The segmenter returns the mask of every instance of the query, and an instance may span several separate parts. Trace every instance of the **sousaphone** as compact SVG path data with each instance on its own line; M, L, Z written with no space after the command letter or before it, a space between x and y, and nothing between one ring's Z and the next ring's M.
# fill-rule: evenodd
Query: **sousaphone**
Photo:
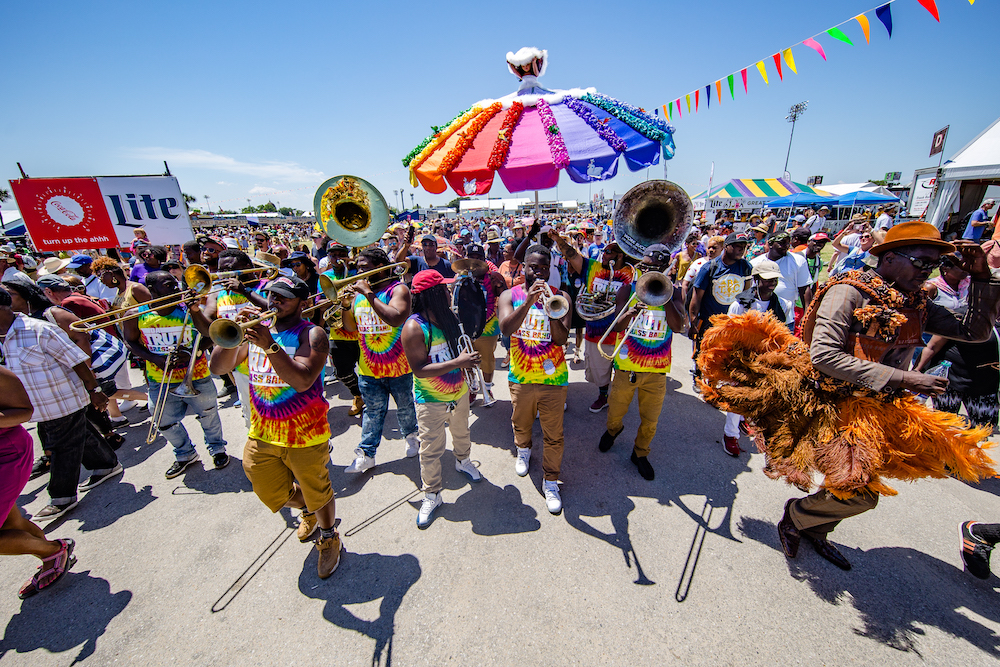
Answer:
M364 247L378 241L387 229L389 221L389 211L385 199L377 189L368 182L356 176L340 175L326 181L318 188L314 197L314 208L316 219L328 237L349 247Z
M633 187L622 197L615 209L613 217L613 228L616 242L626 254L640 260L648 246L658 243L667 246L672 253L681 248L693 222L693 203L685 191L675 183L665 180L650 180Z

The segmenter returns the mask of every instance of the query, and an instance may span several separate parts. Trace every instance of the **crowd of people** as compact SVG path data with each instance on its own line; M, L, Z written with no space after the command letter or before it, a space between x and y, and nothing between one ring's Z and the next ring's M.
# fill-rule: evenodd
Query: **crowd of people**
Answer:
M767 311L799 336L807 312L818 313L807 324L817 368L847 383L932 395L935 408L957 413L964 405L971 422L996 428L1000 375L995 324L1000 290L989 271L995 252L973 240L948 245L931 225L857 217L832 237L822 208L804 220L751 216L741 232L725 217L695 224L679 249L653 242L633 259L615 241L610 221L594 221L581 214L547 219L497 217L393 223L376 245L351 249L309 224L211 229L176 248L151 244L140 229L129 249L46 257L10 246L1 247L0 344L2 348L0 430L4 522L0 535L0 553L33 553L43 563L19 593L25 598L55 583L75 562L72 539L48 540L14 503L29 479L48 475L49 504L32 518L47 522L72 512L82 494L121 474L122 413L145 403L151 419L150 442L162 435L174 449L166 479L179 477L201 456L181 419L195 414L214 470L230 463L217 399L236 392L247 432L241 462L256 495L273 513L285 507L301 510L298 539L316 544L321 579L336 571L342 550L328 465L332 448L324 389L326 365L352 395L351 416L361 416L361 435L346 473L359 475L375 467L391 396L407 457L418 457L423 495L416 526L427 529L442 503L442 457L450 430L457 471L475 483L481 476L471 459L470 410L495 406L494 379L506 368L510 392L514 474L525 477L541 444L542 492L549 513L562 512L563 421L571 363L582 367L595 395L590 412L609 411L596 449L607 453L624 431L624 418L635 401L640 422L629 459L642 479L656 478L650 457L666 393L674 333L691 336L695 355L717 316ZM888 354L861 356L846 343L860 331L850 286L819 290L830 277L878 275L906 295L923 291L934 306L931 319L917 323L916 340L894 341ZM826 537L839 521L875 506L877 493L846 500L823 491L788 503L778 529L787 557L795 557L800 535L810 540L821 555L845 570L851 566ZM963 528L963 555L975 576L989 575L989 551L1000 536L994 527L971 523ZM723 446L728 456L740 457L741 414L726 415ZM944 360L952 362L950 382L921 372ZM43 453L34 461L32 441L20 424L34 421ZM191 278L195 264L208 269L212 291ZM651 301L637 287L646 279L665 297ZM129 383L129 364L143 370L144 388ZM541 424L542 443L532 442L534 420ZM837 252L825 265L822 251L829 242ZM107 313L121 309L126 317L112 324ZM696 363L694 388L704 389ZM80 484L81 465L91 475Z

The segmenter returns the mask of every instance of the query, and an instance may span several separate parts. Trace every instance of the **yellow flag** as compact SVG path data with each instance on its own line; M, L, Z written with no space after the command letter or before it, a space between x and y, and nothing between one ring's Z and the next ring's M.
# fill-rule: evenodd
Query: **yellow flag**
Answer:
M690 115L691 109L690 94L686 94L688 95L685 95L687 107L689 113Z
M797 74L797 72L791 48L783 50L783 57L786 63L793 72Z
M763 61L759 61L756 65L766 85L769 85L768 79L765 66Z

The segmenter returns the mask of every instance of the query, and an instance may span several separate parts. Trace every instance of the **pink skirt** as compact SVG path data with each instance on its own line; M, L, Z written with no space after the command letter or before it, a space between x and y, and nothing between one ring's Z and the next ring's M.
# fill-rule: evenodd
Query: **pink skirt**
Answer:
M23 490L29 478L32 467L33 445L33 440L29 433L20 425L5 429L0 429L0 513L0 525L6 520L17 499Z

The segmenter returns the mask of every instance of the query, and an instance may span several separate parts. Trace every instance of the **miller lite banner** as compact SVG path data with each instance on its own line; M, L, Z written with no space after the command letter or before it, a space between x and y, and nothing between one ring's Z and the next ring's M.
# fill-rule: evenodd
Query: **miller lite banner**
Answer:
M176 245L193 238L190 219L176 178L172 176L127 176L119 177L28 178L9 181L29 235L38 251L49 251L127 247L133 242L135 228L144 228L151 243L158 245Z

